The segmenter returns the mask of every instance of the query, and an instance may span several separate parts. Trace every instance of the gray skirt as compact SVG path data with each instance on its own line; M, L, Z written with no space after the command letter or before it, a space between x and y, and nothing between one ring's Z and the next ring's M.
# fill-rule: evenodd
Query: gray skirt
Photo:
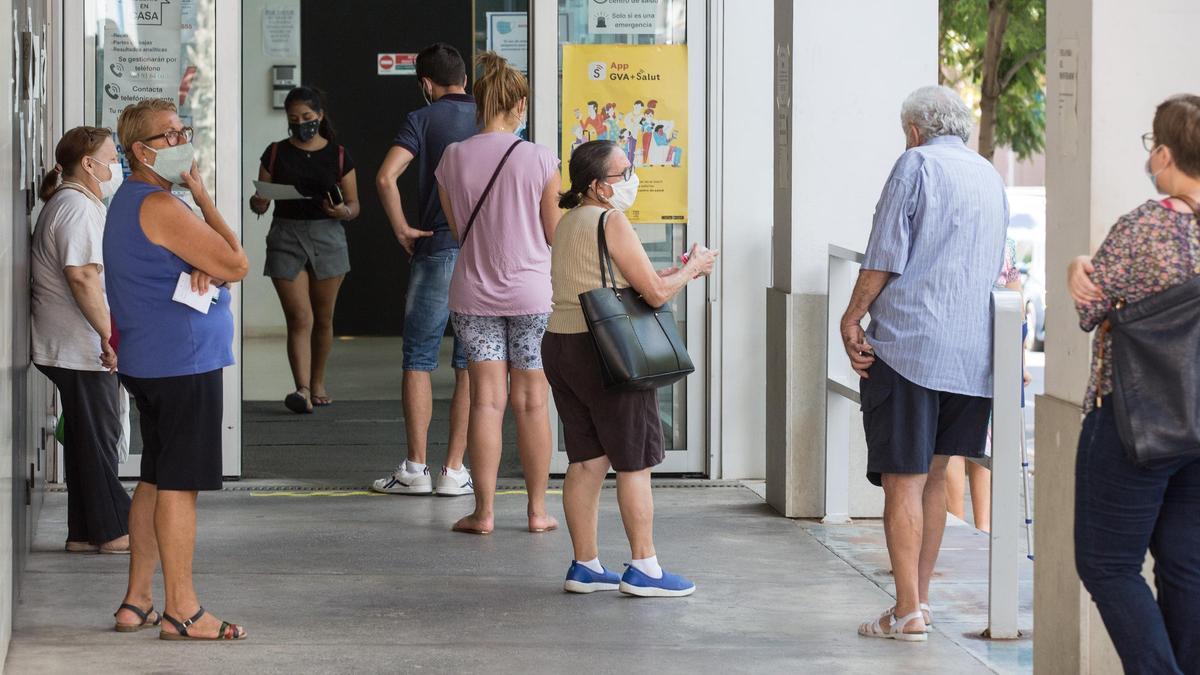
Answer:
M343 275L350 271L348 248L344 226L340 221L332 219L312 220L296 220L274 217L266 239L267 249L264 276L279 279L294 280L300 271L308 268L318 281Z

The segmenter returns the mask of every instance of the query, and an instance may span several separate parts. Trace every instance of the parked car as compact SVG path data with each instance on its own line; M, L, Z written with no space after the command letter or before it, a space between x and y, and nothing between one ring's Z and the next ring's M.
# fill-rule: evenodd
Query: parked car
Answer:
M1042 351L1044 347L1046 310L1045 267L1046 200L1044 187L1011 187L1006 190L1009 202L1009 213L1008 236L1017 243L1017 264L1022 276L1024 291L1026 316L1029 328L1026 346L1032 351Z

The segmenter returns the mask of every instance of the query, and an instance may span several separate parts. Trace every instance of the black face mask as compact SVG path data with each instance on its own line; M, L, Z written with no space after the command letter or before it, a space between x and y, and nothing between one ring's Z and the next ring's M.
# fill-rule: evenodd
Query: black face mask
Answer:
M300 123L289 123L288 128L291 136L303 142L307 142L314 138L318 132L320 124L320 120L312 120Z

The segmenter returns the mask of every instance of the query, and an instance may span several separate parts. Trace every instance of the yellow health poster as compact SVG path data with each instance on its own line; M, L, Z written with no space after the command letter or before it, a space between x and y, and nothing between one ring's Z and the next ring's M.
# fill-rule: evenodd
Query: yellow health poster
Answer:
M606 139L618 144L634 166L640 182L638 196L632 209L626 214L633 223L679 223L687 221L687 155L688 149L687 116L688 93L686 45L568 45L563 46L562 119L563 128L561 153L564 186L569 184L569 157L574 148L588 141Z

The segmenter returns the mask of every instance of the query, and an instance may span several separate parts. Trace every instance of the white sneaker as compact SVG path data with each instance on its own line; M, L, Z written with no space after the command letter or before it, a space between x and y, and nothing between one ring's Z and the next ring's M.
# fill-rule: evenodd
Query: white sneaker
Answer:
M436 490L437 495L447 497L470 495L474 492L470 472L465 467L456 471L443 466L441 474L437 479Z
M391 476L377 480L372 484L372 489L377 492L388 494L423 495L432 494L433 490L431 478L427 467L420 473L407 471L407 462L403 462Z

